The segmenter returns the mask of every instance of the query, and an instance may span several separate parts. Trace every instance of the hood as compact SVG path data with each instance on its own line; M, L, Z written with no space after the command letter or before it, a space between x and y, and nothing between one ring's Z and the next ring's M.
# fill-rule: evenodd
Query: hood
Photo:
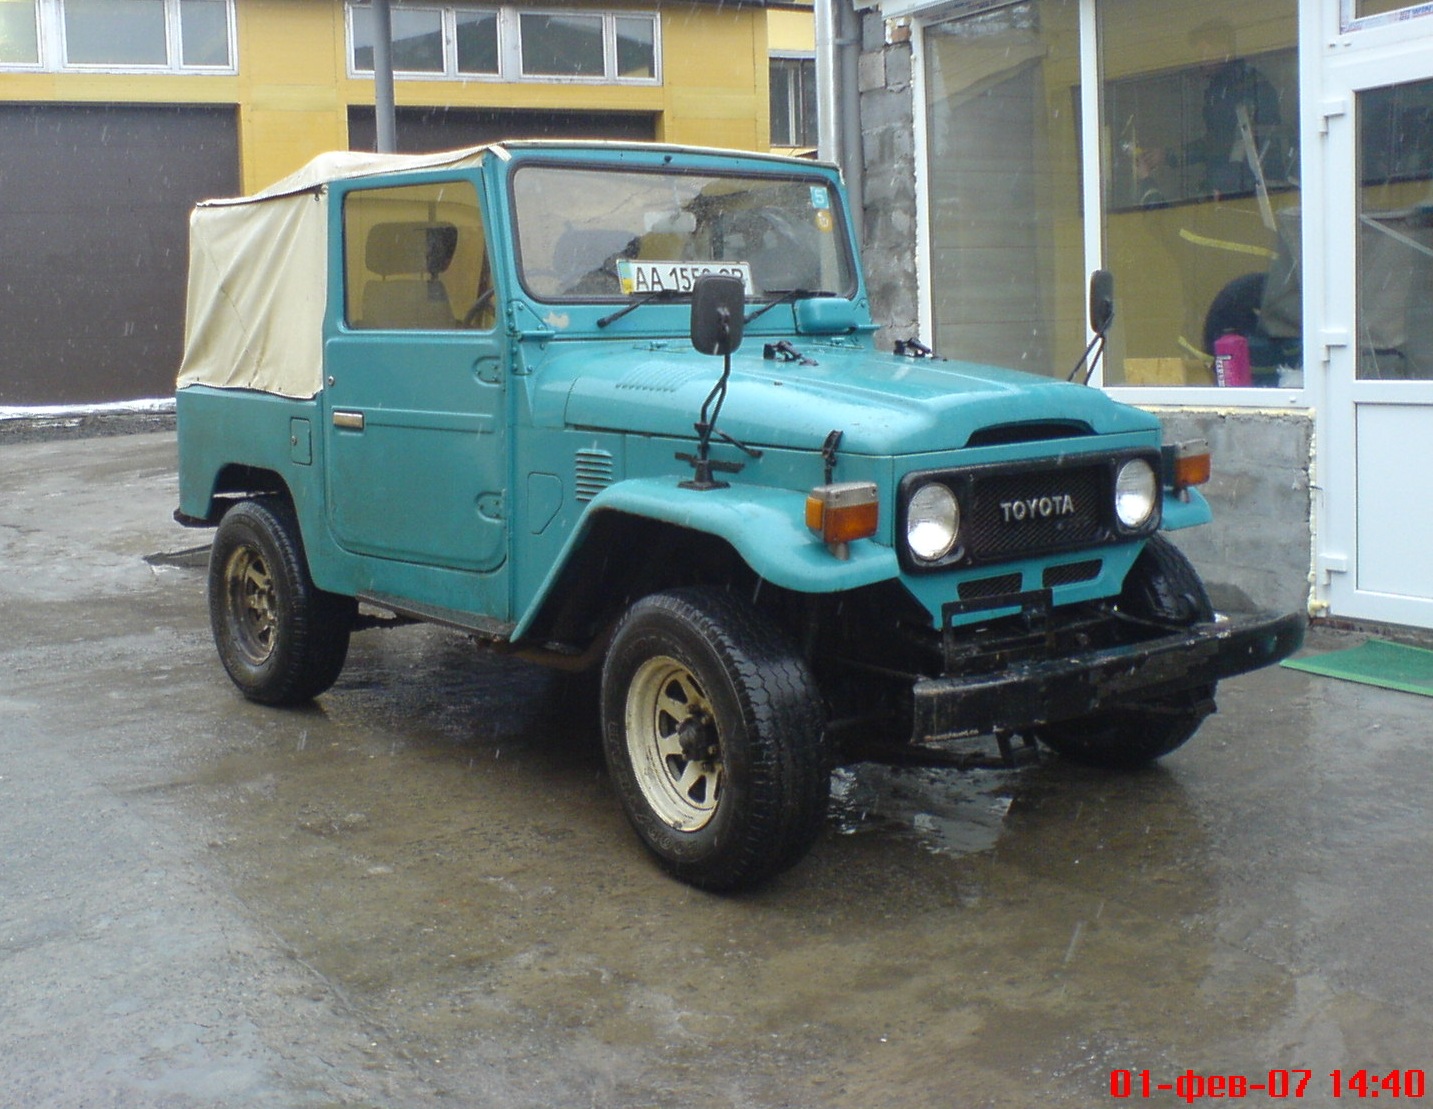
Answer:
M799 349L817 365L765 360L760 340L749 343L732 356L732 375L717 427L752 447L817 449L831 430L843 430L842 451L873 455L925 453L962 447L981 428L1052 421L1079 422L1099 434L1158 430L1156 417L1115 401L1096 389L1020 372L970 363L906 358L857 349L801 344ZM635 343L607 342L556 344L534 369L533 417L538 426L586 428L690 439L702 403L722 373L722 359L697 354L685 340Z

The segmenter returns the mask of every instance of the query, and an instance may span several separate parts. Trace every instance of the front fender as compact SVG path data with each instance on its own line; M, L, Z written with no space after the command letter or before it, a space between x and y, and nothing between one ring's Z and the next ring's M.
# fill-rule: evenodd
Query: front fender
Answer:
M1163 503L1161 529L1167 531L1177 530L1212 522L1212 511L1206 499L1197 489L1189 488L1184 491L1184 499L1172 496L1167 488Z
M812 593L843 592L898 577L900 568L894 551L869 539L851 542L847 559L838 559L804 525L805 493L770 487L738 485L709 490L683 488L676 477L634 479L613 484L594 498L514 630L511 638L520 641L543 606L565 567L581 547L601 514L618 513L657 521L720 538L731 545L758 576L776 586L797 592Z

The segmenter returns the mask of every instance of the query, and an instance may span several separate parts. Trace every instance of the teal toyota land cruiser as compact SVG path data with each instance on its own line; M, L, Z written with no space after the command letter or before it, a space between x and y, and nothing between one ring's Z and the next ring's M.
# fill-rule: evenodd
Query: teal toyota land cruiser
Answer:
M822 828L832 766L857 759L951 757L975 740L1013 761L1043 745L1073 760L1116 768L1154 760L1184 743L1213 709L1217 681L1282 659L1301 643L1298 615L1217 615L1196 572L1163 532L1207 522L1207 453L1163 442L1157 419L1082 385L934 356L914 341L879 352L839 176L833 166L779 157L648 145L518 142L428 156L327 155L259 195L203 204L193 213L186 351L177 393L181 522L214 528L208 598L217 653L243 696L279 706L313 699L338 681L353 630L394 619L433 621L538 662L600 675L600 728L613 786L641 840L673 875L709 890L747 887L796 863ZM1113 309L1097 274L1090 326L1102 336Z

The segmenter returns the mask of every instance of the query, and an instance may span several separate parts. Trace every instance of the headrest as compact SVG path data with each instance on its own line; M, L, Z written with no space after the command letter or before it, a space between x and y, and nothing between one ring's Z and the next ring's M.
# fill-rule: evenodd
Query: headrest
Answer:
M365 254L365 264L369 270L382 276L423 274L433 278L446 271L453 260L458 234L456 226L450 223L413 222L376 223L369 231Z

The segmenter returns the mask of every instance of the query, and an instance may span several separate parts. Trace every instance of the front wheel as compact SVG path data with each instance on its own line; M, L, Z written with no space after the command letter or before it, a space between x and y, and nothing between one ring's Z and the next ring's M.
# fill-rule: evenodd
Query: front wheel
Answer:
M1036 738L1055 752L1078 763L1105 768L1134 768L1162 757L1186 743L1213 710L1215 686L1211 683L1168 697L1103 710L1086 717L1046 724L1035 731ZM1178 548L1161 534L1152 535L1128 574L1116 606L1123 614L1180 628L1214 619L1213 605L1197 572Z
M296 518L288 505L278 500L242 501L225 514L215 535L210 558L208 593L212 631L220 658L231 679L246 698L266 704L289 705L304 703L329 688L337 679L345 661L356 608L354 599L318 590L310 578Z
M692 588L651 595L633 605L617 629L604 665L601 708L605 759L624 810L641 839L670 873L692 885L711 890L732 890L754 885L794 865L809 850L825 819L830 773L819 694L808 669L775 626L753 610L716 590Z

